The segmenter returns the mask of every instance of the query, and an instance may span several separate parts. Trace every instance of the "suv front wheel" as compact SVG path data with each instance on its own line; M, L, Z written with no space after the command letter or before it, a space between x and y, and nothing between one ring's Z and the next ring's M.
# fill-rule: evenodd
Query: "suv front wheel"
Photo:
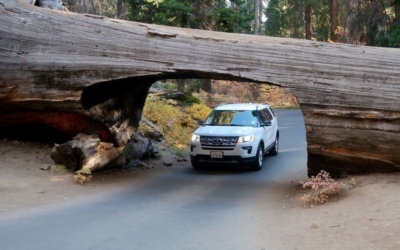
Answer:
M258 171L262 169L263 161L263 148L262 144L259 144L256 155L256 158L252 169L255 171Z

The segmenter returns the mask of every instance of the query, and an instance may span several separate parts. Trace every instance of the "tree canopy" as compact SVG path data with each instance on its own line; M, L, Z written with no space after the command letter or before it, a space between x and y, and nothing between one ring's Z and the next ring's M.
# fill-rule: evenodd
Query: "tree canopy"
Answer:
M259 20L260 25L258 34L272 36L299 38L306 38L306 31L310 32L311 40L338 42L373 46L400 47L400 0L67 0L69 7L73 11L104 15L109 17L126 19L134 21L189 28L228 32L253 34L257 29L255 21Z

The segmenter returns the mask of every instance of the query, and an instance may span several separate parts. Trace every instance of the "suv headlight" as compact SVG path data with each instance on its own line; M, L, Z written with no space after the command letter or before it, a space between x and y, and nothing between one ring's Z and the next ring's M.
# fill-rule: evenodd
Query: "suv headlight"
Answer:
M195 134L193 134L191 140L192 141L200 142L200 136Z
M240 136L238 139L237 143L252 142L254 139L254 135L249 135L247 136Z

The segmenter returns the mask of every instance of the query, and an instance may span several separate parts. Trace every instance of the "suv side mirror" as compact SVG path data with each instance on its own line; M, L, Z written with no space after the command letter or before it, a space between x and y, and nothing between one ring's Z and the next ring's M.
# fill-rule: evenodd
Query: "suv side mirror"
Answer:
M272 126L272 122L270 121L266 121L262 123L261 126Z
M198 122L199 125L204 125L204 121L200 120Z

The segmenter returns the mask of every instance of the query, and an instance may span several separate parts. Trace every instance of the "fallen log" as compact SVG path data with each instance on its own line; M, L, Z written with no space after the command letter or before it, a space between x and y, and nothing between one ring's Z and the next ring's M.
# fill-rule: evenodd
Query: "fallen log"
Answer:
M400 156L398 152L400 125L400 50L308 41L303 40L223 33L168 27L109 19L101 16L85 15L56 11L35 7L20 0L0 0L0 104L0 117L6 123L0 125L1 130L24 122L29 125L36 122L43 123L58 131L59 127L55 125L49 117L56 112L60 118L65 112L76 115L77 120L89 121L76 124L66 119L62 122L71 136L82 130L89 131L97 129L103 140L112 142L123 147L137 128L149 88L156 80L172 78L200 78L245 81L282 86L296 96L303 112L306 127L308 158L308 174L316 174L322 169L332 173L388 172L400 170ZM33 115L23 121L23 114L29 112L42 115Z
M98 135L88 135L80 133L76 136L72 140L62 144L55 144L51 153L51 157L56 164L63 165L69 169L75 170L89 170L85 173L90 173L96 170L106 167L125 166L130 167L134 167L135 162L140 161L145 158L154 157L158 152L158 148L148 138L144 138L138 134L134 132L128 143L123 147L116 147L111 143L101 142Z

